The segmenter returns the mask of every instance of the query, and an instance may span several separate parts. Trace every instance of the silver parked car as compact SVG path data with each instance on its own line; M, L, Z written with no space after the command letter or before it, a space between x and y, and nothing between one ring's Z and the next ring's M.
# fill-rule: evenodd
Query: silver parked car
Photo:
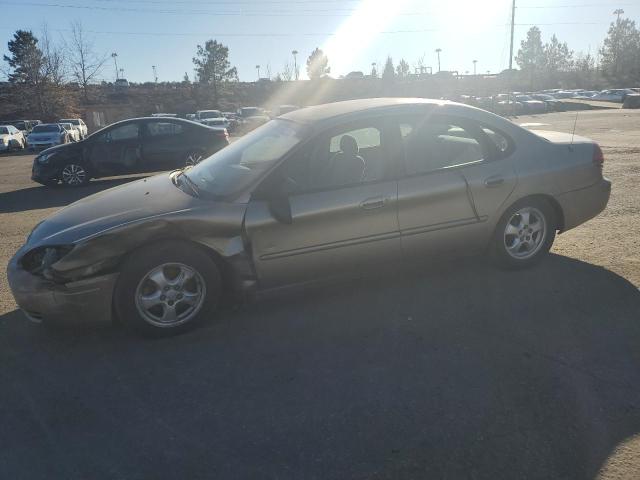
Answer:
M60 317L116 317L143 333L155 335L174 334L213 317L222 297L240 291L275 288L367 269L381 270L388 262L484 252L503 266L517 268L533 265L547 254L557 232L566 231L594 217L607 206L611 183L602 176L603 156L597 144L585 138L557 132L530 132L500 117L474 107L442 101L393 98L348 101L300 109L273 120L196 165L124 185L84 199L65 208L37 226L9 264L8 279L17 302L32 320L54 320Z

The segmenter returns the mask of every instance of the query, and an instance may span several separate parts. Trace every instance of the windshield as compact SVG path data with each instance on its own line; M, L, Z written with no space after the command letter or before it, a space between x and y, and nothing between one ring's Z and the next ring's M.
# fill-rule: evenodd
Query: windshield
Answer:
M515 98L519 101L529 101L533 100L530 96L526 95L520 95Z
M202 119L215 118L219 118L222 114L218 111L206 111L204 112L200 112L199 116L201 120Z
M243 109L242 107L240 112L243 117L255 116L260 115L262 113L260 109L256 107L244 107Z
M198 189L214 196L223 196L238 192L249 185L257 179L275 163L301 141L302 127L292 122L284 120L275 120L265 124L206 159L187 171L188 177L197 185Z
M57 125L38 125L33 128L33 133L46 133L59 132L61 128Z
M69 123L75 125L79 125L79 120L75 119L63 119L59 122L62 123Z

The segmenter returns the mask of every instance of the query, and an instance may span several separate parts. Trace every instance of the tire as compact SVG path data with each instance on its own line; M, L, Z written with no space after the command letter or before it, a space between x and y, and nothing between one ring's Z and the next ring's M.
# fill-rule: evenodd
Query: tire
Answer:
M86 185L90 181L91 175L89 170L83 165L76 163L67 163L60 170L58 176L63 186L68 187L76 187Z
M128 327L145 336L160 337L176 335L192 329L211 317L219 305L222 286L221 274L215 262L204 252L192 244L176 241L170 241L153 245L133 252L125 262L121 270L114 294L114 306L119 320Z
M495 230L491 246L492 258L498 266L510 269L518 269L530 267L542 260L548 253L554 241L557 227L557 223L554 211L550 204L542 199L533 198L521 200L510 207L502 216Z

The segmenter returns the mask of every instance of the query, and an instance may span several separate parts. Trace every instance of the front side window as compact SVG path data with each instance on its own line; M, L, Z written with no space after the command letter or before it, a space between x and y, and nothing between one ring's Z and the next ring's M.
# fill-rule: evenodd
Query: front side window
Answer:
M420 174L483 160L485 156L481 143L479 130L463 121L451 119L432 117L417 117L401 123L400 128L402 134L405 153L404 158L405 174L410 175Z
M303 137L303 127L293 122L279 119L269 122L256 129L199 163L194 167L186 171L187 175L197 186L201 190L213 196L221 196L230 195L240 191L256 181L278 161L300 143Z
M134 123L131 123L123 125L114 128L104 133L99 137L99 141L111 142L114 141L120 141L137 139L139 135L139 129L138 124Z
M284 176L288 179L290 193L299 193L309 191L325 190L381 180L385 177L385 169L386 161L381 128L373 121L368 123L349 124L339 127L318 136L303 153L287 162L283 167Z

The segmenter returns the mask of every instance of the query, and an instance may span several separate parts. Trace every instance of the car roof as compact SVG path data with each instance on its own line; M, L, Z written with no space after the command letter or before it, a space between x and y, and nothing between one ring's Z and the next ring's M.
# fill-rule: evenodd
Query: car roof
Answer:
M285 114L279 118L301 123L312 123L325 121L335 117L357 113L386 109L391 107L402 106L412 106L439 105L452 104L452 102L442 100L438 100L418 98L370 98L366 99L362 99L343 101L314 106L302 108Z

